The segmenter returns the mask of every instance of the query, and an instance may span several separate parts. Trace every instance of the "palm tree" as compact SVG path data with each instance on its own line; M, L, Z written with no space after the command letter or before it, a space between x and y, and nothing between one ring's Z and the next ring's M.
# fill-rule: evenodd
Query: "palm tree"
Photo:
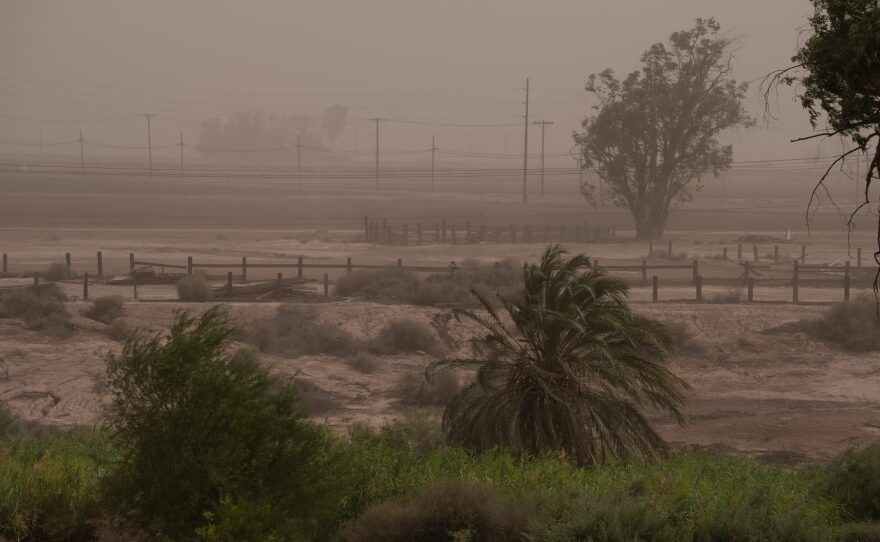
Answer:
M524 267L524 294L517 300L497 295L504 315L485 297L475 290L471 292L483 309L456 311L456 317L475 321L485 333L472 340L474 358L441 360L430 367L429 373L463 367L476 367L476 380L450 401L443 416L443 429L451 443L481 450L503 447L519 453L535 454L559 450L583 465L634 455L653 455L666 445L645 417L643 410L649 408L665 411L680 424L685 423L680 410L687 384L658 363L672 348L671 338L661 323L635 314L626 303L628 288L624 282L595 268L584 254L566 258L567 251L556 245L547 248L539 264Z

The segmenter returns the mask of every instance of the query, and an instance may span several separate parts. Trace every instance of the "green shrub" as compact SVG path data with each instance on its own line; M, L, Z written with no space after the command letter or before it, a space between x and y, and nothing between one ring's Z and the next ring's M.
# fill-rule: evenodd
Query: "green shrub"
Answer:
M69 321L70 316L54 290L47 291L43 290L38 294L29 288L14 291L0 306L0 317L8 317L21 319L28 329L42 332L48 335L62 337L69 335L72 331Z
M191 301L200 302L205 301L211 298L213 293L210 283L206 275L200 272L197 272L180 279L176 286L178 298L183 301Z
M56 262L51 264L45 273L40 277L47 281L52 282L61 281L66 280L69 276L68 269L66 263Z
M122 315L124 305L124 301L122 297L117 295L103 296L95 299L91 306L85 313L87 317L105 324L109 324L114 320Z
M430 378L426 377L424 371L416 370L406 372L402 374L398 383L398 392L400 399L404 404L418 406L445 406L461 391L462 386L458 376L451 372L439 372L432 374Z
M291 305L281 305L272 318L255 321L246 327L243 333L243 340L256 346L260 351L287 357L298 357L304 355L329 354L343 356L352 354L358 350L359 344L350 334L337 326L320 323L316 310L312 307Z
M371 542L446 541L465 540L473 542L498 542L523 540L523 535L527 527L529 515L527 511L503 501L495 490L470 483L451 480L436 483L421 490L412 499L382 503L369 508L358 518L348 523L343 532L343 538L348 542Z
M817 486L820 492L831 497L840 504L851 518L857 521L880 521L880 443L875 443L863 449L851 449L835 460L819 474Z
M371 350L383 354L395 354L421 351L435 356L442 354L442 348L434 333L428 325L412 319L396 319L390 321L381 328L378 334L371 343Z
M108 355L108 386L113 396L106 417L119 458L103 484L107 505L124 525L156 537L176 540L191 539L198 529L204 534L242 506L259 515L259 534L250 533L254 540L287 540L295 535L305 538L319 535L337 515L346 471L337 443L325 429L306 420L293 387L278 384L251 356L230 350L234 331L222 307L213 307L196 321L185 313L179 314L168 336L135 334L127 341L120 355Z
M95 519L100 517L103 512L100 504L98 487L104 464L111 458L105 440L100 433L81 431L59 434L46 434L38 436L25 436L0 441L0 532L0 539L31 541L74 540L92 540L97 526Z
M837 540L840 542L880 542L880 523L847 523L839 528Z
M880 325L877 320L876 311L876 302L873 298L861 297L848 303L839 303L826 312L821 320L815 323L813 327L817 336L824 340L841 346L850 351L861 352L880 350Z

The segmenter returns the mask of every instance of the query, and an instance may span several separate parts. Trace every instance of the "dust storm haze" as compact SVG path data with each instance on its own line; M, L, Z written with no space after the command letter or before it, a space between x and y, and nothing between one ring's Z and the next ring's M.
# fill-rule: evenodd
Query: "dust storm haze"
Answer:
M486 540L578 540L600 532L546 495L578 495L601 516L603 491L613 491L673 522L673 503L688 502L687 526L670 540L703 540L724 509L751 518L745 539L840 540L850 516L835 515L834 457L875 443L880 427L880 334L875 326L876 228L876 137L835 163L853 144L851 137L817 137L831 120L822 115L814 128L799 98L803 70L789 86L767 77L790 65L811 34L816 2L806 0L442 1L84 1L0 2L0 454L39 480L41 465L15 451L22 438L48 448L75 438L113 465L67 487L94 496L86 511L53 524L23 512L19 494L0 495L0 540L121 540L122 533L181 539L240 540L420 540L429 525ZM343 449L346 459L313 466L321 499L296 494L295 468L281 476L224 448L231 442L293 442L305 426L321 433L322 450ZM211 486L218 471L256 482L179 497L136 478L138 451L176 438L206 442L178 472L176 457L152 470ZM249 399L209 387L237 373L216 369L227 362L272 383ZM226 336L219 350L173 350L169 334L199 335L184 313ZM298 396L304 412L276 426L256 417L257 403L287 400L279 386ZM688 490L694 470L719 477L708 506ZM528 520L492 515L493 498L518 507ZM827 467L827 488L803 473L803 464ZM591 494L608 461L623 474ZM495 478L508 452L518 458L510 480ZM193 432L173 435L172 413L192 424ZM540 491L547 518L522 504ZM253 520L253 531L231 531L229 518ZM179 392L204 399L203 406L173 403ZM555 477L534 474L546 452ZM131 396L162 404L138 412ZM151 351L136 332L158 334ZM656 468L678 481L653 483ZM387 469L406 462L413 475Z

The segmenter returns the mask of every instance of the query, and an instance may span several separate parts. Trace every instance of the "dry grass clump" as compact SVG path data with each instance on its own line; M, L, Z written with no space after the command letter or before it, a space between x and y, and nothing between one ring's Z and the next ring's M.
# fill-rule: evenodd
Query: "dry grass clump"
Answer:
M359 344L353 336L337 326L320 323L314 307L290 305L281 305L273 317L257 321L244 327L243 340L257 347L260 351L286 357L298 357L304 355L329 354L341 356L350 355L358 351Z
M418 280L414 273L408 271L395 269L379 269L375 270L355 270L351 273L342 276L336 281L335 290L336 295L343 296L353 296L386 301L411 302L417 291Z
M66 280L69 276L66 263L60 262L51 263L46 273L41 276L46 280L52 282Z
M200 272L196 272L191 275L184 277L178 282L176 286L178 298L183 301L194 301L198 302L205 301L211 298L213 293L210 283L206 274Z
M55 291L42 291L38 294L29 289L23 289L15 292L0 304L0 317L21 319L27 328L52 336L63 337L73 332L69 322L70 316L60 299Z
M397 389L402 402L408 405L426 407L445 405L462 390L462 385L457 375L451 372L439 372L426 379L425 373L420 370L405 372L400 378Z
M91 307L84 313L87 317L105 324L109 324L114 320L121 316L124 308L124 301L122 297L117 295L103 296L95 299Z
M693 341L695 335L690 326L685 322L671 320L662 322L663 326L669 334L672 339L675 352L682 353L691 352L700 349Z
M314 416L322 416L335 411L341 410L344 406L342 402L330 393L322 389L312 382L301 378L294 378L293 383L294 387L298 390L300 399L309 415Z
M122 342L126 341L135 330L135 328L129 320L123 317L119 317L112 320L109 324L107 330L108 336L114 340Z
M436 356L442 355L442 346L429 326L421 322L409 319L395 319L383 326L370 345L372 351L381 354L392 354L422 352Z
M723 292L716 292L709 298L709 302L714 303L741 303L744 299L744 295L741 288L730 288Z
M370 507L359 517L345 525L342 538L348 542L374 541L403 542L414 540L485 541L511 541L522 540L529 523L530 515L523 507L505 503L496 490L469 482L458 480L440 481L420 492L409 500L384 502Z
M812 327L816 335L823 340L839 345L848 350L855 352L863 352L880 350L880 324L877 320L877 308L875 300L867 297L860 297L848 303L839 303L826 312L822 319L814 323Z

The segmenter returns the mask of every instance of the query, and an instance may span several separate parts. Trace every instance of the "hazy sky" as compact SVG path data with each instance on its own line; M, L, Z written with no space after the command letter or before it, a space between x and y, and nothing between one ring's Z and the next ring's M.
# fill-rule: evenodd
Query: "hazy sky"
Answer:
M189 142L196 140L199 120L244 108L264 108L268 113L320 113L321 109L336 102L350 107L351 121L336 148L372 150L374 129L367 119L375 116L421 123L475 125L463 126L387 123L382 126L383 150L429 149L431 135L436 134L440 148L493 153L521 153L523 85L527 75L533 84L531 118L555 121L547 133L547 153L565 153L571 145L570 135L588 109L590 101L581 90L587 75L610 66L621 74L637 67L639 55L653 42L665 40L672 31L689 27L695 17L715 16L730 33L743 37L735 68L738 79L751 80L787 63L795 50L798 32L811 8L808 0L546 0L466 0L225 1L0 1L0 114L77 122L43 124L43 142L75 139L81 126L87 139L131 146L144 145L144 122L139 113L155 112L153 142L158 145L175 143L181 129ZM783 99L778 126L768 130L764 125L732 137L736 159L799 157L815 151L815 147L789 144L787 140L808 130L806 116L791 100ZM34 143L38 137L37 123L0 117L0 138ZM759 113L757 90L750 91L750 109ZM483 91L459 94L399 94L435 92ZM537 129L531 130L530 141L538 149Z

